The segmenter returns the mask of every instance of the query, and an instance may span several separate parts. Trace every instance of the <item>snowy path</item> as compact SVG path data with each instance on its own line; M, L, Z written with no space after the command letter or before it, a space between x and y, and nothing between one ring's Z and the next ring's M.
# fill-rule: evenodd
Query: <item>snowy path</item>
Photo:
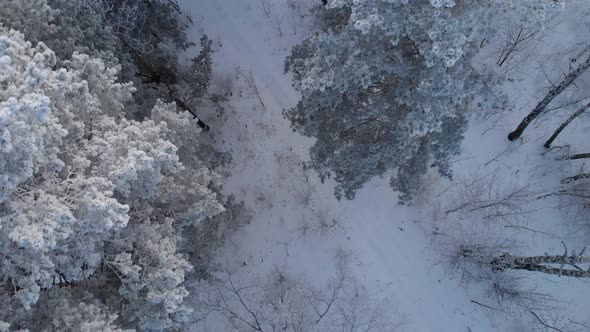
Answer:
M333 258L338 248L350 253L354 275L365 285L369 293L391 299L395 309L391 314L395 322L404 322L403 331L505 331L516 323L501 319L491 320L487 313L470 300L485 302L480 289L465 289L435 262L433 248L429 247L429 222L415 210L395 205L394 195L385 180L375 179L359 192L355 200L339 202L332 197L332 183L321 184L313 172L303 171L300 164L308 159L307 149L313 141L292 132L281 111L296 104L298 96L291 86L289 75L283 75L283 62L290 48L302 36L294 35L286 2L282 0L273 1L272 16L266 17L258 0L183 0L184 4L202 30L194 29L192 38L196 40L202 32L207 33L215 43L214 61L219 82L233 80L231 106L224 117L216 119L213 114L204 116L212 125L212 135L222 141L222 148L233 150L234 166L224 185L225 192L234 194L254 211L253 222L242 229L220 254L220 262L240 278L251 281L277 267L298 275L305 275L319 286L324 284L334 270ZM315 217L319 212L340 221L340 227L332 234L323 236L314 231L301 235L302 222ZM245 75L250 71L257 84L264 107L235 71L237 65ZM278 35L277 22L281 22L282 38ZM494 145L499 137L492 136L490 144ZM468 146L466 150L477 151L477 147Z
M280 39L271 19L266 17L257 1L233 0L202 0L184 2L217 46L214 58L218 72L235 75L234 69L237 65L246 70L251 70L261 90L261 96L266 107L264 110L255 97L240 98L235 86L231 103L235 109L220 133L213 130L212 135L224 135L226 146L233 150L235 168L225 185L225 191L245 200L250 208L255 211L253 222L242 230L224 255L228 267L248 280L277 266L298 274L302 274L322 285L330 275L333 257L338 247L352 252L354 273L372 293L390 298L397 310L391 313L395 321L403 322L406 331L467 331L469 326L475 331L493 331L486 316L472 304L462 288L434 264L426 236L410 210L396 206L393 194L385 181L374 181L360 192L354 201L337 202L332 196L331 184L322 184L312 175L309 183L305 182L298 163L308 159L307 150L310 140L292 132L287 121L282 117L281 110L295 105L298 97L291 87L290 78L283 74L283 60L298 37L289 31ZM339 218L344 229L331 237L312 234L300 237L295 230L310 207L302 201L301 192L313 191L312 206L328 207L330 215ZM275 12L287 16L285 5L276 3ZM281 155L280 161L275 154Z

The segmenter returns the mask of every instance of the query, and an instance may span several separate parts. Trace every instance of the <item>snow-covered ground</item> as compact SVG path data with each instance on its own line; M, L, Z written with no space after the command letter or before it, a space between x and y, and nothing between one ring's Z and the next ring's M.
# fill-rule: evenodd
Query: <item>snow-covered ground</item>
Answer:
M253 212L253 220L228 241L219 254L218 262L240 280L255 280L277 267L294 275L302 275L320 288L335 271L334 256L339 252L348 253L352 273L376 300L387 298L392 303L389 314L392 322L403 323L399 330L408 331L530 331L535 318L530 315L510 318L495 314L473 301L493 306L493 300L485 297L482 285L465 285L443 264L439 264L438 246L433 241L434 224L431 216L438 203L437 196L450 183L434 177L421 200L413 207L398 206L386 179L375 179L360 190L353 201L337 201L332 194L333 183L321 183L313 171L304 170L302 164L309 159L307 151L313 141L293 132L282 115L282 109L293 107L298 102L298 95L291 86L290 76L283 73L283 62L291 47L305 36L305 19L295 16L285 0L265 1L271 5L269 16L263 11L262 0L183 0L182 4L196 22L192 38L197 41L201 33L209 34L215 45L215 68L214 89L231 89L232 93L224 116L218 118L213 112L202 116L212 127L211 133L222 149L232 150L233 160L230 177L224 180L224 191L244 201ZM466 136L463 153L456 163L455 174L493 174L522 183L533 182L540 193L558 184L563 166L542 157L542 144L547 132L532 128L525 132L525 142L511 143L504 137L543 94L548 83L540 72L523 80L518 79L505 86L518 110L497 122L475 118ZM567 238L571 245L584 246L570 227L559 227L561 215L554 208L555 200L541 200L534 203L535 212L528 215L526 226L552 235L520 230L510 234L529 244L523 254L541 254L545 251L561 253L560 239ZM587 281L532 275L531 285L553 294L557 300L555 312L566 314L581 322L587 319L590 289ZM313 227L318 217L338 222L323 232ZM560 26L549 33L558 34L570 26ZM575 136L564 134L563 141L575 142ZM552 129L559 120L540 123ZM555 39L547 48L554 46L564 39Z

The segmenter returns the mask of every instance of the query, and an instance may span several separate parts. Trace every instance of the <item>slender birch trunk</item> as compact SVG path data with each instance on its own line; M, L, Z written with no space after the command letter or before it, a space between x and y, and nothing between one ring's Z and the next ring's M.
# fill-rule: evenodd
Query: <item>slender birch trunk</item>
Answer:
M561 181L563 183L569 183L584 179L590 179L590 173L580 173L580 174L566 178Z
M490 262L494 269L499 270L503 270L508 269L533 271L562 276L582 278L590 278L590 268L584 269L578 265L590 263L590 256L583 256L585 248L578 254L572 251L568 254L567 248L562 241L565 251L563 255L527 256L517 256L506 254L495 258Z
M553 134L547 141L544 145L545 148L550 148L550 147L552 143L566 126L570 123L577 117L590 108L590 103L589 103L579 109L574 113L565 121L561 124Z
M558 158L558 160L570 160L585 159L590 158L590 153L579 153L581 154L576 154L568 155L561 157Z
M526 117L525 116L516 129L508 135L508 139L511 141L518 139L531 122L541 114L552 101L568 87L582 74L590 67L590 55L578 68L571 72L557 85L552 88L549 92Z

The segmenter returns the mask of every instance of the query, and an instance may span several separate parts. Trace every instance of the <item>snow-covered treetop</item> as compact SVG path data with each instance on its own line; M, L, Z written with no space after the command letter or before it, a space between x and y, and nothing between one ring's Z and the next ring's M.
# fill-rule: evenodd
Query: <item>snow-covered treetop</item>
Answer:
M186 311L181 303L188 293L183 285L185 274L193 268L179 252L176 245L182 226L201 221L222 211L223 207L208 185L219 177L196 160L187 169L177 155L178 148L188 143L179 135L198 134L199 128L187 113L178 113L174 106L158 102L153 111L154 119L141 122L125 119L125 104L130 102L135 89L131 83L118 83L118 66L108 66L101 59L75 52L59 66L54 52L41 42L34 46L21 33L0 26L0 282L13 284L15 300L25 309L29 309L38 301L42 288L50 288L58 282L80 282L97 273L99 267L107 265L112 276L121 277L121 293L137 305L128 310L146 311L145 324L172 326L170 317ZM96 307L89 305L80 308L81 312L98 312ZM100 319L110 324L113 320L107 315Z
M481 108L497 107L498 100L483 82L494 80L483 73L474 70L471 59L478 50L482 41L494 32L494 21L503 15L517 9L536 17L542 15L553 2L524 1L480 1L380 0L374 1L336 0L331 2L324 13L326 22L335 22L326 31L318 32L293 49L286 62L286 70L293 73L295 87L302 92L302 99L298 106L286 113L294 126L308 136L315 136L318 140L311 151L312 163L323 177L334 175L337 182L336 195L351 197L371 177L393 170L392 186L403 193L402 200L410 199L420 185L420 174L425 173L427 163L436 166L443 175L450 175L450 158L459 151L466 118L476 101Z

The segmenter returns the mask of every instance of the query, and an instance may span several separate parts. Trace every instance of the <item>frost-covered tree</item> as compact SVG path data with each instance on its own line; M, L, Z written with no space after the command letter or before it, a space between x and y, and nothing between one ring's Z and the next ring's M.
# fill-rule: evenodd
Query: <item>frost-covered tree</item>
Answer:
M125 106L132 101L133 84L118 82L119 67L109 67L100 59L75 52L59 66L55 53L41 42L34 46L18 31L0 28L0 321L20 328L31 328L37 321L24 318L34 312L54 311L53 315L47 314L56 325L72 331L91 330L118 331L117 325L145 330L165 330L184 320L189 310L181 304L188 293L183 284L192 266L179 248L184 229L224 210L210 184L219 178L194 156L181 158L178 151L191 151L194 142L181 136L189 132L194 135L200 130L189 114L174 112L174 105L158 102L151 112L154 118L139 122L125 119ZM75 296L67 303L45 306L37 303L45 292L64 287L78 288L93 296L85 302Z
M109 67L118 64L122 67L118 78L124 82L133 82L137 90L134 96L134 103L128 103L126 110L130 117L140 119L149 116L149 112L159 98L169 102L175 102L182 111L190 111L196 118L198 102L206 93L211 73L211 44L205 35L201 41L201 53L192 59L184 59L178 55L195 44L187 40L186 31L191 23L191 19L182 13L175 0L156 0L152 1L132 0L6 0L0 9L0 17L5 26L22 32L28 40L34 43L42 41L56 52L58 63L69 59L74 52L82 53L101 58Z
M325 178L333 175L338 184L335 190L336 197L353 198L356 191L371 178L393 171L390 183L394 190L401 192L400 202L409 201L421 186L421 177L430 166L435 166L442 175L451 176L450 159L458 152L470 109L498 107L497 100L488 88L495 79L475 70L471 60L479 49L481 42L493 32L491 22L503 13L520 8L542 14L545 5L536 1L519 1L513 2L489 1L387 0L371 1L335 0L329 2L326 10L320 9L325 21L319 32L295 47L286 61L285 69L293 74L295 87L301 92L302 98L296 107L285 112L294 128L306 135L318 138L311 150L312 166Z
M56 287L46 291L41 294L36 310L32 310L24 315L23 319L19 321L13 322L12 330L19 328L26 328L31 331L35 331L48 332L52 331L77 332L131 332L135 330L122 329L116 322L118 315L114 313L104 304L96 298L92 294L77 287ZM51 311L46 309L51 307Z

